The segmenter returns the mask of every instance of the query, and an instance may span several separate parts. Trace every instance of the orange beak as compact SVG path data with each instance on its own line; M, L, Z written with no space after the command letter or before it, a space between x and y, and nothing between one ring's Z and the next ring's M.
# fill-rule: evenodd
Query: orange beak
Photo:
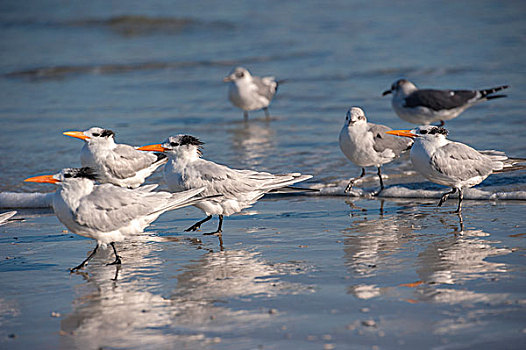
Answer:
M228 76L224 78L223 81L224 82L230 82L234 80L229 76Z
M25 179L24 182L28 182L45 183L50 183L55 184L61 182L53 177L53 175L43 175L41 176L37 176Z
M151 145L148 145L137 148L138 150L145 151L161 152L165 152L166 150L167 149L161 146L163 145L159 144L155 144Z
M411 130L393 130L385 132L388 134L405 137L414 138L418 136L418 135L412 133Z
M84 133L80 131L68 131L63 133L64 135L73 137L78 138L84 140L86 140L91 139L88 136L84 135Z

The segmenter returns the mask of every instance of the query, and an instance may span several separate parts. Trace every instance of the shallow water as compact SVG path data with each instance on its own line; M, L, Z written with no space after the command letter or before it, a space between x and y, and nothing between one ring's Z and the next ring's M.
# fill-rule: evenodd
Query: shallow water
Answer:
M447 124L451 137L481 149L500 149L513 156L525 157L525 10L523 2L471 1L453 3L336 1L325 7L315 2L195 2L183 4L160 1L75 2L41 1L28 3L0 2L0 157L1 192L52 192L52 186L22 183L23 178L79 165L80 141L60 135L65 130L82 130L96 125L116 130L118 142L139 145L159 142L171 134L189 133L206 142L204 157L232 166L277 172L298 171L315 175L306 185L333 189L360 172L341 155L336 139L350 105L362 106L370 120L397 128L412 127L395 116L388 99L380 96L398 78L407 77L422 87L485 88L509 83L508 97L475 106ZM225 220L225 251L219 251L216 239L180 233L202 214L194 208L165 214L149 229L150 241L120 243L124 262L115 279L116 268L104 266L112 254L100 254L83 274L68 275L66 269L78 263L93 246L94 242L69 234L49 210L19 212L27 220L0 226L0 343L2 347L91 348L306 348L439 348L499 347L501 341L511 348L519 348L525 337L525 296L523 201L482 200L465 202L462 230L458 216L447 213L455 207L454 199L438 210L435 199L371 199L309 196L268 197L243 214ZM284 80L271 107L272 121L266 122L262 112L251 112L249 123L242 123L242 112L229 105L223 77L236 65L244 65L257 75L272 75ZM389 185L400 184L412 190L443 190L408 173L400 178L395 174L410 171L406 158L385 167ZM481 191L515 193L526 190L525 172L492 176L476 188ZM366 181L363 186L374 189L376 181ZM487 198L473 191L473 198ZM162 179L157 173L150 181Z

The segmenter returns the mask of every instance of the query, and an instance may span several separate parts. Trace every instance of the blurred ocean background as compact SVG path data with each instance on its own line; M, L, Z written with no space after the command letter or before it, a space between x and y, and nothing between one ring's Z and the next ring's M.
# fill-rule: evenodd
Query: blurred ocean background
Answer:
M172 134L189 133L205 142L204 157L233 167L278 172L297 171L314 175L307 186L340 187L360 170L345 159L338 146L338 135L349 106L362 106L369 120L398 129L412 128L393 113L389 98L380 95L402 76L422 87L479 89L508 84L507 98L478 104L447 124L451 137L479 149L499 149L514 157L526 157L526 3L522 1L232 1L5 1L0 3L0 192L50 192L53 186L23 183L25 178L79 165L81 141L63 136L61 132L99 126L115 130L117 142L138 145L160 142ZM103 267L104 258L95 260L82 275L67 276L66 268L78 264L95 242L68 234L49 210L20 212L27 221L11 223L0 228L0 348L248 348L357 349L410 347L438 349L484 347L520 348L525 336L524 201L466 201L462 227L457 216L448 213L456 201L436 210L436 200L377 200L303 196L265 199L244 214L225 220L225 252L218 252L216 240L181 234L182 229L202 216L195 208L164 215L149 233L175 238L168 242L122 243L124 265L114 282L115 267ZM224 78L235 66L245 66L255 75L271 75L284 81L270 107L272 121L265 121L263 111L251 112L248 123L243 122L242 111L229 104ZM479 188L496 186L507 191L525 190L525 172L491 176ZM409 168L407 157L385 167L384 174L395 174ZM407 177L401 180L411 188L446 189ZM150 181L162 180L159 171Z

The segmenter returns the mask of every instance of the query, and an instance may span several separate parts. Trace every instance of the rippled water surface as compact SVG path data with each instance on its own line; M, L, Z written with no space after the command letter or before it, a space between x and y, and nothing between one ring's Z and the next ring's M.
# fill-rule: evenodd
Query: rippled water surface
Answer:
M80 141L60 135L64 131L100 126L116 131L118 142L136 145L160 142L173 133L189 133L205 141L204 157L232 166L277 172L298 171L315 175L306 185L322 187L340 186L359 172L340 152L336 139L350 105L362 106L371 121L402 129L412 126L394 116L389 99L380 96L397 78L407 77L422 87L455 88L486 88L509 83L508 97L478 105L447 124L451 137L481 149L500 149L513 156L526 157L525 4L519 1L410 2L368 1L298 2L266 1L254 2L84 1L0 2L0 192L52 192L52 186L22 183L24 178L79 165ZM112 348L309 349L434 348L438 349L520 347L526 339L524 201L466 201L463 218L450 214L455 200L437 209L435 199L371 199L322 196L269 196L242 214L225 219L223 252L214 238L181 232L203 214L192 208L164 214L148 231L149 239L117 244L125 262L120 268L103 265L113 259L109 250L98 255L82 273L69 275L66 269L80 263L95 242L68 233L49 210L22 210L17 216L26 218L0 227L0 348ZM230 105L222 78L236 65L247 66L255 75L272 75L284 81L270 109L273 118L266 122L263 112L252 112L248 123L243 122L241 112ZM526 174L522 172L491 176L479 187L526 191ZM409 188L443 189L408 177L391 177L388 186L399 181ZM407 158L386 166L386 175L408 170ZM158 173L150 181L162 180Z

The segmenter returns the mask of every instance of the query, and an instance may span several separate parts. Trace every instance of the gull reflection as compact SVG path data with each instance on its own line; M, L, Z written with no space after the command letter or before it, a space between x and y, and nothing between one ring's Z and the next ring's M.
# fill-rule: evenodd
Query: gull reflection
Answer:
M412 216L405 213L398 213L384 217L384 200L380 200L378 204L378 211L374 209L370 215L369 210L358 206L352 201L347 201L351 209L352 225L343 231L344 237L344 257L345 263L354 279L358 278L365 282L367 278L374 276L378 273L385 273L386 269L393 270L400 266L402 262L396 253L412 238L414 229ZM361 299L369 299L383 294L387 290L373 284L359 283L349 287L347 292Z
M234 129L230 130L232 134L233 148L237 156L243 164L250 166L257 166L261 164L265 157L269 155L276 147L276 143L275 130L271 127L269 121L259 123L255 122L244 122Z
M280 275L302 273L302 267L297 264L270 264L259 257L258 253L241 250L231 250L206 253L198 243L198 252L205 252L198 260L186 266L170 266L159 258L158 252L167 248L162 243L125 243L121 248L127 263L119 269L95 263L88 268L88 273L81 274L86 281L76 286L77 297L73 303L73 311L61 320L61 348L131 348L140 345L150 348L199 348L216 341L216 334L208 336L210 330L230 328L237 329L250 323L265 322L272 317L268 310L263 310L250 304L245 311L238 302L285 293L290 295L310 290L304 285L282 281ZM235 309L228 305L233 298L238 305ZM176 279L166 278L177 273Z

